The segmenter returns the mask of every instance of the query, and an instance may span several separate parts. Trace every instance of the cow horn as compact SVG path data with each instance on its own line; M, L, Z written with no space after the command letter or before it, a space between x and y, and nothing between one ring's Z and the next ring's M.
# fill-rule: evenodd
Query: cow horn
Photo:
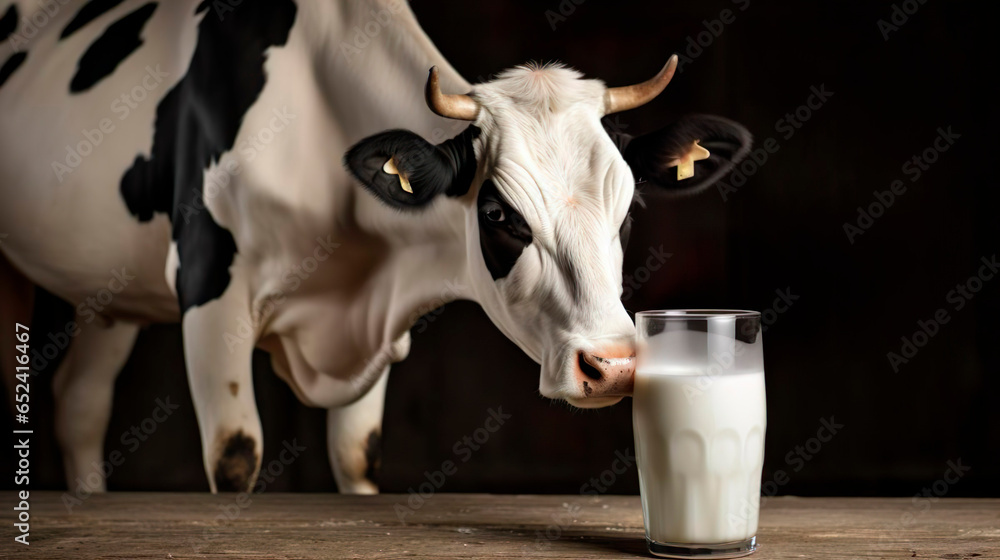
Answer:
M441 92L439 83L438 70L436 66L431 68L425 90L426 101L429 108L438 115L443 117L461 120L474 121L480 108L478 103L468 95L454 94L445 94Z
M677 66L678 56L674 53L656 76L649 80L639 84L622 87L608 88L604 96L605 114L610 114L636 108L649 102L661 93L672 79Z

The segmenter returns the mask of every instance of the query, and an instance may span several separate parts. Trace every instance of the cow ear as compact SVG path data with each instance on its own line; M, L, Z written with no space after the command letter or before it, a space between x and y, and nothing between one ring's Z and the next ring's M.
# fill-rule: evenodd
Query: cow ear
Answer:
M616 140L638 183L645 182L674 194L689 194L699 192L719 180L747 155L752 143L752 135L740 124L720 117L708 115L694 115L684 117L660 130L634 138L619 134Z
M365 138L350 148L344 157L344 164L351 174L374 196L391 207L403 210L416 209L426 206L438 195L461 196L467 192L475 175L476 163L472 141L481 133L479 128L472 125L456 137L437 145L432 144L420 136L408 130L390 130Z

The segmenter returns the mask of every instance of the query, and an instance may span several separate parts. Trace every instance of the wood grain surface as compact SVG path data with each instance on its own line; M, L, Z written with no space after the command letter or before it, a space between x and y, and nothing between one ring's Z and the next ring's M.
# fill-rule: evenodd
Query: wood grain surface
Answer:
M0 557L60 559L74 558L131 559L237 558L260 559L368 558L647 558L641 510L638 496L589 496L437 494L420 501L407 495L347 496L332 494L232 494L114 493L94 495L68 511L59 492L32 492L30 546L14 543L13 493L2 493L3 540ZM759 560L793 558L911 558L974 559L1000 558L1000 499L941 499L936 501L900 499L780 497L764 500L758 537L762 548L751 557Z

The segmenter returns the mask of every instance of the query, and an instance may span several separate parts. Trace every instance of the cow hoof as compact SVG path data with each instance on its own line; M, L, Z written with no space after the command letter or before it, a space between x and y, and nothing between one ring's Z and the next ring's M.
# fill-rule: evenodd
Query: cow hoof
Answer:
M246 435L241 430L225 439L225 445L217 461L214 476L216 490L220 492L232 492L249 491L256 469L258 458L254 439Z

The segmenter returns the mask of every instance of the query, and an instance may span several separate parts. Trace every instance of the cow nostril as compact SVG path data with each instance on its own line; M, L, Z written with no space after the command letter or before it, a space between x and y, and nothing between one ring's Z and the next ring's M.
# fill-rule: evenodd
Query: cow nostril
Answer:
M580 352L578 355L579 366L583 373L588 377L595 380L600 380L602 377L600 370L590 364L586 359L584 353Z

